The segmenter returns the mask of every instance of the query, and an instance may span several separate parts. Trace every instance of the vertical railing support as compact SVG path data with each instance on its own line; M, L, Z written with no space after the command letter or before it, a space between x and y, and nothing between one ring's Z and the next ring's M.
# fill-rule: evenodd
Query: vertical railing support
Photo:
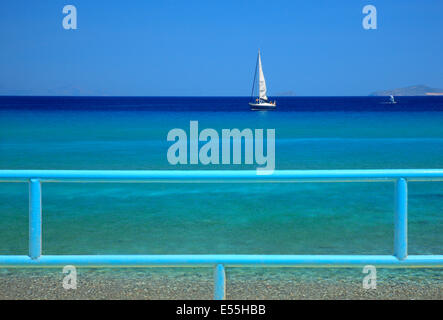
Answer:
M32 259L36 259L40 257L41 253L42 243L42 211L41 188L41 181L38 179L30 179L29 188L29 255Z
M394 254L398 259L402 260L407 257L407 212L408 202L407 181L403 178L401 178L396 181L395 200L395 220L394 224L395 228L394 233Z
M215 273L214 278L215 282L214 287L214 299L217 300L225 300L226 296L226 275L225 268L222 264L218 264L215 268Z

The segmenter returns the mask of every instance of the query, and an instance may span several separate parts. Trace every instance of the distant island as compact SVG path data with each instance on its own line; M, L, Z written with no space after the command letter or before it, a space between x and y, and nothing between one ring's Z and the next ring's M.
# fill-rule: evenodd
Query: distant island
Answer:
M292 91L292 90L288 90L290 91L279 92L274 95L278 96L296 96L295 92Z
M388 95L400 96L443 96L443 89L432 88L428 86L424 85L413 85L415 86L410 86L402 88L393 89L391 90L377 91L370 94L370 96L390 96Z

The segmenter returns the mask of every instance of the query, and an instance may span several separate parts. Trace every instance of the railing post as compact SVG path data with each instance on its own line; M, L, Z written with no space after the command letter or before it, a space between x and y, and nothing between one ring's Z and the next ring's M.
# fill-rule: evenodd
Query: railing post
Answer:
M30 179L29 194L29 255L32 259L36 259L41 256L42 238L42 212L41 189L41 181L38 179Z
M395 200L395 217L394 244L394 254L398 259L402 260L407 257L407 210L408 204L407 181L403 178L401 178L396 181Z
M226 296L226 275L225 268L222 264L218 264L215 268L215 274L214 278L215 282L214 287L214 299L217 300L225 300Z

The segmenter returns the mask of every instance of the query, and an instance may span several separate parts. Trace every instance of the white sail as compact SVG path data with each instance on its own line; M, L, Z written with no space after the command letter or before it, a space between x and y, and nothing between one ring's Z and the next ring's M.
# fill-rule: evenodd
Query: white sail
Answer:
M259 62L259 98L267 101L268 99L266 95L266 84L263 72L260 54L260 51L258 56Z

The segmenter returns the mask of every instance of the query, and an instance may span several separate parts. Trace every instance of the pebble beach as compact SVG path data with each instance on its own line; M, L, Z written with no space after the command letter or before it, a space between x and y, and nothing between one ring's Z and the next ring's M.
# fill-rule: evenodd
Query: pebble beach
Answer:
M210 269L175 271L140 271L128 270L128 272L114 271L82 270L78 271L77 289L64 290L62 283L64 274L59 270L28 270L19 272L13 270L3 270L0 274L0 299L79 300L127 299L133 300L192 299L212 299L213 283ZM339 269L327 272L317 270L318 278L312 278L313 274L297 276L297 269L282 273L277 271L252 270L252 272L242 272L234 271L227 277L227 299L262 299L266 300L279 299L338 299L342 300L357 299L369 300L378 299L396 300L401 299L413 300L420 299L443 300L443 281L441 281L441 270L428 270L413 274L409 271L391 276L389 271L384 270L378 280L376 289L364 289L355 269L340 271Z

